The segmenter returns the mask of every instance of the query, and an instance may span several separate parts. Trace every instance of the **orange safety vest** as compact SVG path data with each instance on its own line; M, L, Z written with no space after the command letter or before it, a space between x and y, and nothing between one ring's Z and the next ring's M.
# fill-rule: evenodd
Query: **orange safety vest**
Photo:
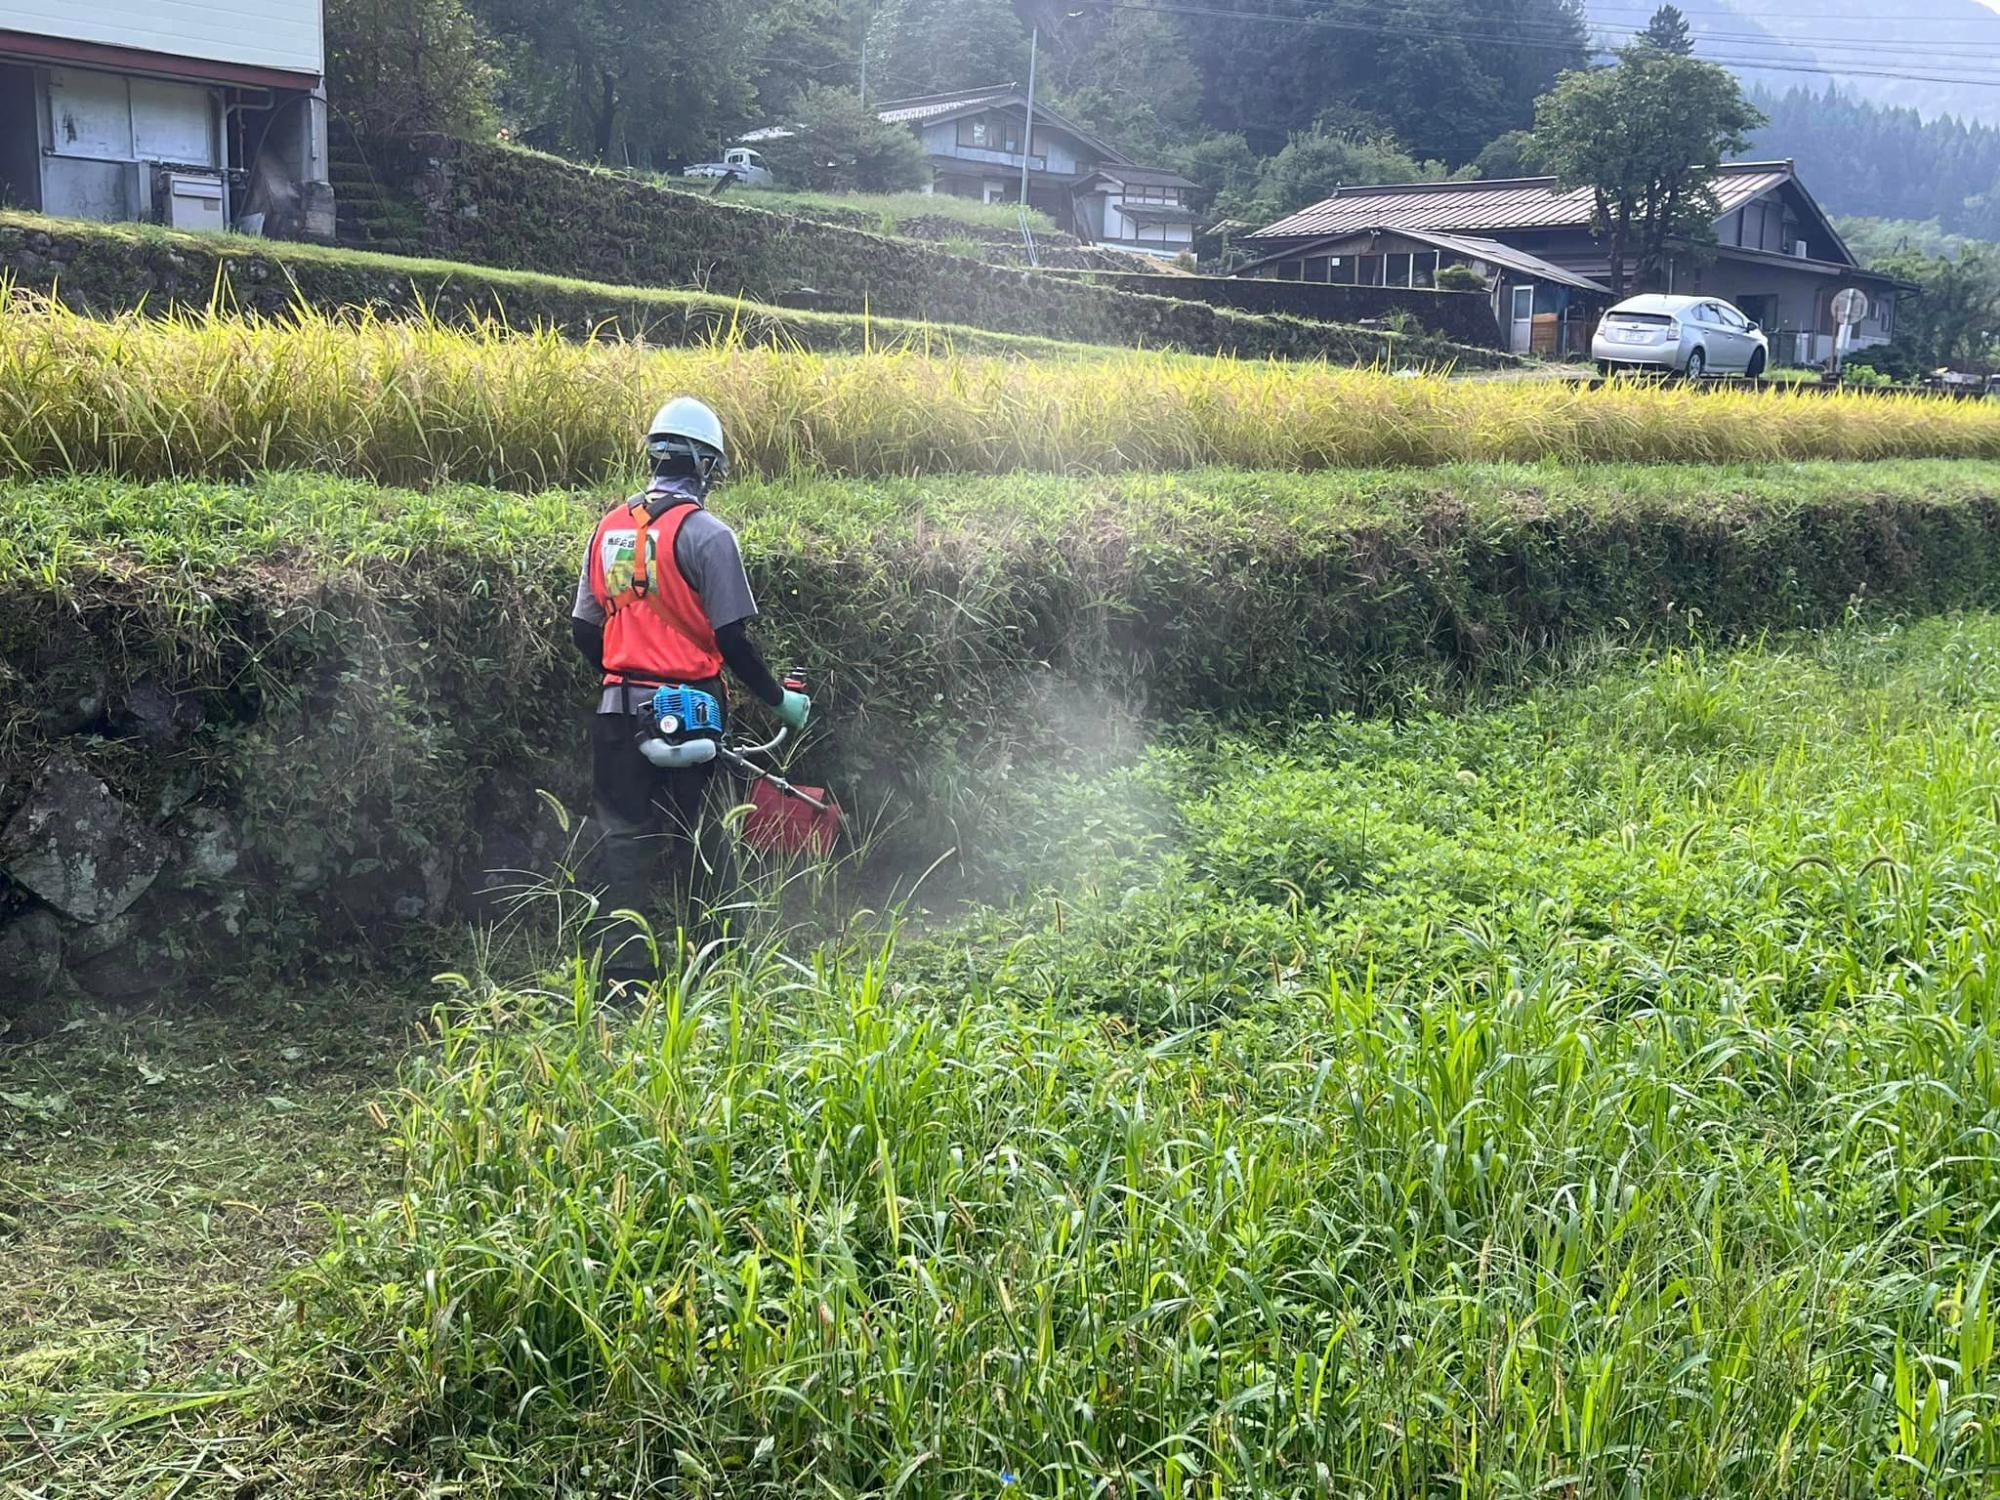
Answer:
M683 524L699 507L693 500L676 500L656 517L648 517L644 495L615 508L598 524L589 553L589 580L593 595L606 613L603 659L606 684L633 682L645 685L700 682L721 675L722 653L700 597L683 575L675 559L675 543Z

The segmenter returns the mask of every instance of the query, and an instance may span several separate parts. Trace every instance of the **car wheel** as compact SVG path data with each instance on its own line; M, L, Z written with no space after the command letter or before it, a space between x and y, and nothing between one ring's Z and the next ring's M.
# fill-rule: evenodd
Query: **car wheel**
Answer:
M1746 378L1753 380L1761 378L1765 371L1767 363L1766 351L1761 348L1753 350L1745 372Z
M1601 359L1596 362L1598 372L1601 377L1608 379L1614 376L1616 372L1616 366L1613 361Z
M1692 381L1702 379L1706 371L1706 360L1704 350L1698 346L1689 352L1683 370L1684 379Z

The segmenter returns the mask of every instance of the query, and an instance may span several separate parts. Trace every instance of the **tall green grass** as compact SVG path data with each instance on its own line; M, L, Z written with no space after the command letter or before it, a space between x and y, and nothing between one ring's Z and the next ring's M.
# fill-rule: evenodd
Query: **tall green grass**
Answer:
M844 357L724 344L693 350L566 342L554 334L455 330L428 321L336 320L303 311L285 323L187 317L89 319L15 294L0 311L0 473L101 472L133 477L233 477L283 467L317 468L396 484L464 480L515 488L604 482L631 470L639 430L662 394L691 390L719 407L741 468L764 476L809 471L869 477L954 471L1182 469L1207 464L1289 469L1539 460L1696 462L2000 455L2000 407L1923 400L1628 388L1594 391L1558 384L1469 383L1335 367L1131 353L1053 361L965 356L908 348Z
M738 186L728 192L726 202L811 218L820 217L896 235L905 226L918 221L951 221L969 228L998 232L1019 240L1022 214L1019 203L989 203L953 195L916 192L876 193L832 193ZM1054 236L1060 232L1055 221L1039 210L1028 210L1028 224L1038 236Z
M1284 743L1222 738L1164 754L1127 778L1047 791L1024 809L1021 838L1048 895L964 932L791 958L769 948L694 961L632 1015L598 1013L581 988L463 988L382 1118L406 1160L405 1190L366 1222L347 1223L305 1290L316 1349L308 1410L360 1413L395 1442L379 1461L502 1491L1131 1496L1975 1496L2000 1473L1993 1275L2000 1201L2000 879L2000 621L1983 617L1721 660L1681 653L1468 720L1313 728Z

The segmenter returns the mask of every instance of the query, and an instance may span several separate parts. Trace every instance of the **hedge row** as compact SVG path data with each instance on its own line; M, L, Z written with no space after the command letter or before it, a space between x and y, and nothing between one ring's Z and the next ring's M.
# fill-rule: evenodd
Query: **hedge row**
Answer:
M900 811L894 847L921 866L941 847L980 841L981 788L1063 769L1134 721L1384 707L1412 693L1511 683L1544 653L1598 633L1735 635L1826 621L1860 601L1911 611L2000 604L2000 463L1913 462L1730 469L1523 469L948 480L740 488L718 502L741 526L774 658L807 666L817 680L824 722L805 762L862 812ZM491 869L548 871L563 845L535 790L580 802L582 715L593 695L563 629L578 548L598 501L473 490L386 491L318 477L279 476L251 485L126 485L84 480L15 485L0 497L0 864L19 854L11 832L50 783L103 787L129 839L162 849L160 873L130 913L81 922L0 883L0 997L34 998L75 982L101 998L125 998L249 951L338 953L388 938L408 923L477 907Z
M1235 313L1203 305L1088 286L1028 271L990 266L898 239L722 202L507 147L424 135L408 143L374 143L365 148L383 191L405 199L402 214L428 254L449 260L586 277L624 285L689 287L786 306L877 315L1075 341L1366 364L1389 359L1484 367L1504 362L1505 356L1438 338Z

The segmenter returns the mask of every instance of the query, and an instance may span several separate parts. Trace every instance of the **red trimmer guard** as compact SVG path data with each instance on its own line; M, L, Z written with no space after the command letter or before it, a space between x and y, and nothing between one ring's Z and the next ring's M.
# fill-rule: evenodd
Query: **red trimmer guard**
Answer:
M797 789L826 803L823 810L781 792L761 780L751 785L749 801L751 810L745 822L743 836L750 848L787 853L829 854L835 846L841 823L840 809L822 788L801 786Z

